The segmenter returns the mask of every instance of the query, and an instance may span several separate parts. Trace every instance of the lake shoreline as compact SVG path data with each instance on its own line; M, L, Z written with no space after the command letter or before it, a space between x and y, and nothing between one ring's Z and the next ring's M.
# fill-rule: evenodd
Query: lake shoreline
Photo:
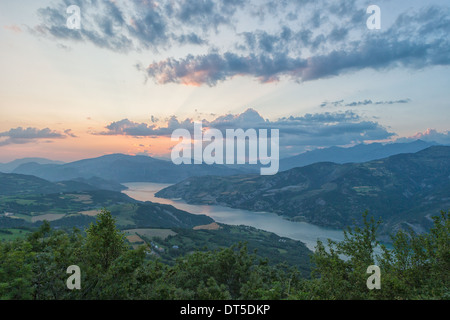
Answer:
M149 201L157 203L171 205L178 209L186 211L193 214L204 214L211 217L218 223L233 225L246 225L277 234L279 236L285 237L303 242L310 250L314 251L318 239L325 241L328 239L339 241L343 240L343 231L319 226L304 222L294 221L288 220L274 213L266 212L256 212L216 205L200 205L190 204L181 199L168 199L155 197L155 193L173 184L168 184L141 182L123 183L129 189L121 191L134 199L141 201Z

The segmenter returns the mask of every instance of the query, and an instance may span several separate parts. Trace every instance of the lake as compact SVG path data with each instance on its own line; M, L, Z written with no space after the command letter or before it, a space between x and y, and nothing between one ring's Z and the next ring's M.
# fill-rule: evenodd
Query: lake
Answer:
M261 212L256 212L215 205L196 205L188 204L184 201L180 199L165 199L155 197L155 193L172 184L137 182L139 183L123 183L130 189L122 191L132 198L141 201L149 201L162 204L168 204L185 211L195 214L203 214L209 216L217 222L232 225L246 225L274 233L280 236L302 241L309 249L314 250L318 238L326 243L326 239L331 239L337 241L343 240L343 231L339 230L321 227L304 222L295 222L287 220L273 213Z

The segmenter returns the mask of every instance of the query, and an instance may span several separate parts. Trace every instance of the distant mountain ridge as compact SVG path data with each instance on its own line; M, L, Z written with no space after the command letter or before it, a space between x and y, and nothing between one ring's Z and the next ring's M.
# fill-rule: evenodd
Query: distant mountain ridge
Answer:
M359 144L352 147L332 147L321 149L317 149L294 156L286 158L280 160L280 171L288 170L296 167L300 167L319 162L331 162L340 164L349 163L360 163L383 158L402 153L414 153L420 151L437 144L437 143L426 142L422 140L414 140L416 141L405 143L391 143L385 144L379 143L363 144Z
M44 164L30 163L22 164L13 171L15 173L33 175L51 181L71 180L79 178L88 179L95 177L122 183L127 182L149 182L172 183L181 181L192 176L215 175L229 175L246 173L246 170L230 168L225 166L201 164L202 165L176 165L169 161L161 160L146 156L133 156L121 154L111 154L96 158L86 159L60 165L54 164Z
M33 157L31 158L25 158L17 159L7 163L0 163L0 172L6 173L10 173L12 172L18 167L23 164L32 162L40 164L63 164L65 163L61 161L57 161L44 158Z
M419 232L427 228L431 221L430 216L450 208L450 147L442 146L434 146L416 153L400 154L379 160L375 160L363 163L338 164L329 162L322 162L281 172L273 176L245 175L226 177L194 177L159 191L156 196L164 198L181 198L189 203L200 204L216 204L254 211L274 212L294 220L305 221L323 226L341 228L352 224L354 219L360 220L362 212L366 210L371 214L384 220L383 228L386 232L405 227L412 227Z
M176 183L193 176L217 175L222 176L259 172L259 165L209 165L205 164L199 165L175 165L169 160L165 160L144 156L133 156L122 154L111 154L95 158L85 159L68 163L61 163L46 159L38 158L31 158L19 159L7 164L0 164L0 172L9 172L32 175L51 181L82 179L89 179L96 177L121 183L128 182L147 182ZM384 144L378 143L362 144L347 148L335 147L314 150L280 160L280 171L283 171L319 162L356 163L379 159L396 154L417 152L435 144L419 140L408 143L400 143Z

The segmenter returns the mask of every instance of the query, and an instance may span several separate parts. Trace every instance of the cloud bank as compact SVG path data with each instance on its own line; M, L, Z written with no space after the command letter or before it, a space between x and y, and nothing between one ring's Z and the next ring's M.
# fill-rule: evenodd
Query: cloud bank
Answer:
M433 66L450 64L450 7L443 2L441 6L425 6L413 12L405 5L405 11L399 13L393 24L376 31L366 29L367 3L355 0L337 1L324 0L314 1L305 0L301 1L188 0L172 1L133 0L129 1L85 0L61 1L38 11L42 23L30 29L34 34L72 42L86 42L111 51L123 53L134 51L150 50L163 54L170 48L191 45L198 47L204 53L190 54L181 57L167 56L160 60L151 61L141 70L158 84L171 83L200 86L214 86L235 77L250 77L264 83L286 79L297 82L301 82L327 78L366 69L385 70L396 68L420 69ZM65 26L67 17L65 11L69 3L80 6L82 14L82 26L80 30L70 30Z
M376 122L365 120L352 111L340 112L329 112L285 117L274 120L265 119L255 110L250 108L239 114L227 114L218 116L211 120L202 119L203 128L214 128L222 131L225 137L226 129L278 129L280 134L280 151L286 153L298 153L311 148L326 147L336 145L344 145L388 139L396 135ZM133 122L128 119L124 119L111 123L105 127L106 131L95 133L97 135L119 135L139 138L148 137L170 136L175 129L182 128L186 129L193 133L194 119L186 119L180 122L174 115L160 127L155 124Z

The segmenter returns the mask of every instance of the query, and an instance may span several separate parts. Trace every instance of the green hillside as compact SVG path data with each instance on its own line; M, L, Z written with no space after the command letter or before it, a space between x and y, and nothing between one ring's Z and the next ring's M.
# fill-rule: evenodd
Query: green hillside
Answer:
M120 192L96 189L92 190L63 192L69 186L73 189L86 189L84 183L77 181L70 181L66 183L53 183L31 176L11 174L5 176L10 189L6 189L0 197L0 239L7 242L17 239L24 238L31 232L42 226L47 221L51 227L62 230L70 231L75 227L83 232L95 221L102 208L107 208L115 220L116 227L138 237L139 244L150 244L156 240L149 236L156 230L166 230L162 233L174 233L173 237L168 238L166 242L158 240L161 247L171 248L177 242L179 250L168 250L162 255L160 251L156 252L162 260L172 264L181 253L187 253L203 249L213 250L230 246L242 241L249 243L252 250L257 249L259 258L279 262L286 262L299 268L305 276L309 268L309 261L308 256L311 252L302 242L286 239L282 239L274 234L255 229L244 227L232 227L223 225L217 230L205 230L201 227L215 223L213 219L205 215L192 214L169 205L137 201ZM138 235L132 230L138 230L144 234ZM135 242L131 241L129 245L136 246ZM201 229L195 231L196 226Z
M352 224L355 219L360 221L360 213L366 210L376 217L382 218L384 232L390 232L399 228L411 227L419 232L425 231L432 223L431 216L450 208L450 147L435 146L413 154L401 154L379 160L355 164L318 163L282 172L272 176L248 175L239 175L228 177L194 177L162 190L155 195L166 198L181 198L189 203L202 204L217 204L248 210L274 212L294 220L305 221L323 226L341 228Z

